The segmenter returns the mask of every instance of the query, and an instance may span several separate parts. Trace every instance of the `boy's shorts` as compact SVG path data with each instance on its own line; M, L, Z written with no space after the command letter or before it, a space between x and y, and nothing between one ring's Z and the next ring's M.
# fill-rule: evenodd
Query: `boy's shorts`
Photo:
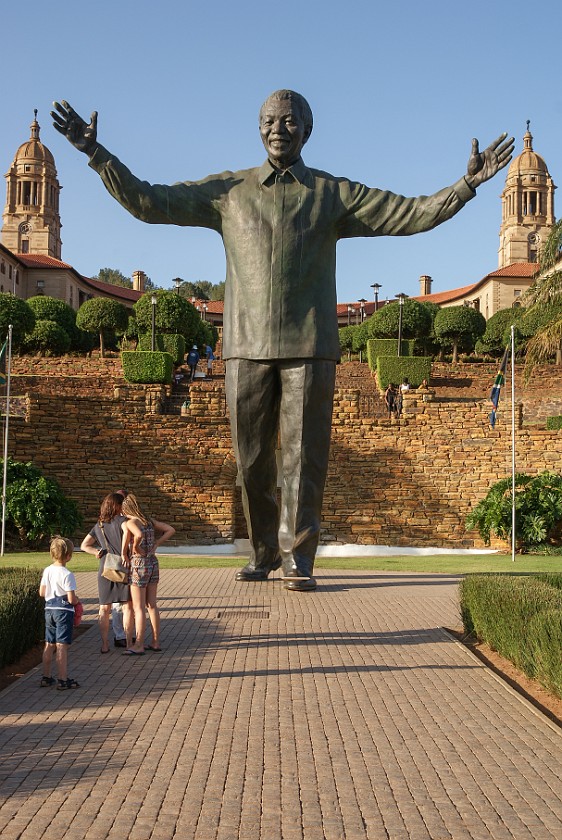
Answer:
M72 641L74 614L74 610L58 609L49 609L45 611L45 639L48 644L65 644L70 645Z

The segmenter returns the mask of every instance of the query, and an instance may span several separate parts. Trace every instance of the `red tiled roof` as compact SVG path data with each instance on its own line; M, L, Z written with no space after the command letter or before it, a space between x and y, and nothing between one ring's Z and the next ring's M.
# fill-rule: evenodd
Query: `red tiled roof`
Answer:
M204 306L206 306L206 311L210 314L223 314L224 310L224 301L220 300L221 301L201 300L192 298L188 298L188 301L192 303L195 307L200 309Z
M497 276L514 277L533 277L539 268L538 263L533 263L526 262L524 263L515 263L497 270L488 274L484 279Z
M19 253L15 255L23 264L30 268L41 267L47 268L72 269L72 266L57 259L46 255L32 254L23 254Z
M136 302L141 297L143 293L133 289L119 286L114 284L107 283L80 275L85 284L90 286L111 297L120 297L128 301Z

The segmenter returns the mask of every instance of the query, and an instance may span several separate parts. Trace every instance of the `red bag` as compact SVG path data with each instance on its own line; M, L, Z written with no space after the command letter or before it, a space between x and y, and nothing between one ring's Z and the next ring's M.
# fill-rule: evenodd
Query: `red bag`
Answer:
M74 605L74 627L78 627L81 622L84 610L84 608L81 602L79 602Z

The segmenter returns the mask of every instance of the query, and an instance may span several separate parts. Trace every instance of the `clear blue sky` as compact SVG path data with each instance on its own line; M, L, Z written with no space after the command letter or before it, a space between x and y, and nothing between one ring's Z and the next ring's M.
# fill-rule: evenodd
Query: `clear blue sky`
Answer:
M223 281L226 263L220 238L214 231L146 225L130 217L106 192L98 176L87 165L87 160L53 129L49 115L52 100L67 99L84 118L99 110L98 139L144 180L166 183L201 178L211 173L260 165L265 156L256 125L259 106L271 91L283 87L296 89L308 98L315 116L314 132L302 155L309 165L405 195L429 194L464 175L473 135L483 147L505 130L516 137L516 154L521 151L526 119L530 118L535 150L544 157L556 184L562 181L562 90L560 84L560 37L562 12L559 0L467 3L444 0L378 2L374 0L289 0L277 5L252 0L196 2L188 0L103 0L87 5L61 0L50 4L29 0L24 5L13 2L2 12L2 51L3 101L0 140L0 164L5 174L19 145L27 139L34 108L38 109L42 140L54 154L61 184L62 258L87 276L106 266L128 274L142 268L158 286L172 287L172 279ZM474 283L496 267L505 169L455 218L435 231L409 238L353 239L338 244L338 301L371 300L373 282L382 283L381 299L398 293L419 294L419 274L431 274L434 292Z

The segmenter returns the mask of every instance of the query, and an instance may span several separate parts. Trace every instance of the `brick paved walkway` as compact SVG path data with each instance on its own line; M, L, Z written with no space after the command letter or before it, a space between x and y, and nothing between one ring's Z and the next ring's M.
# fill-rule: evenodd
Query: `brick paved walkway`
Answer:
M562 732L505 685L440 628L458 624L455 577L321 570L316 593L286 593L278 579L264 584L234 583L232 569L163 571L161 589L164 653L126 659L116 651L100 657L97 629L85 633L71 649L71 674L83 684L79 690L64 693L42 688L35 670L0 694L2 730L0 741L0 834L3 840L104 840L108 838L202 840L452 840L539 840L562 837ZM79 589L90 617L95 613L95 574L80 574Z

